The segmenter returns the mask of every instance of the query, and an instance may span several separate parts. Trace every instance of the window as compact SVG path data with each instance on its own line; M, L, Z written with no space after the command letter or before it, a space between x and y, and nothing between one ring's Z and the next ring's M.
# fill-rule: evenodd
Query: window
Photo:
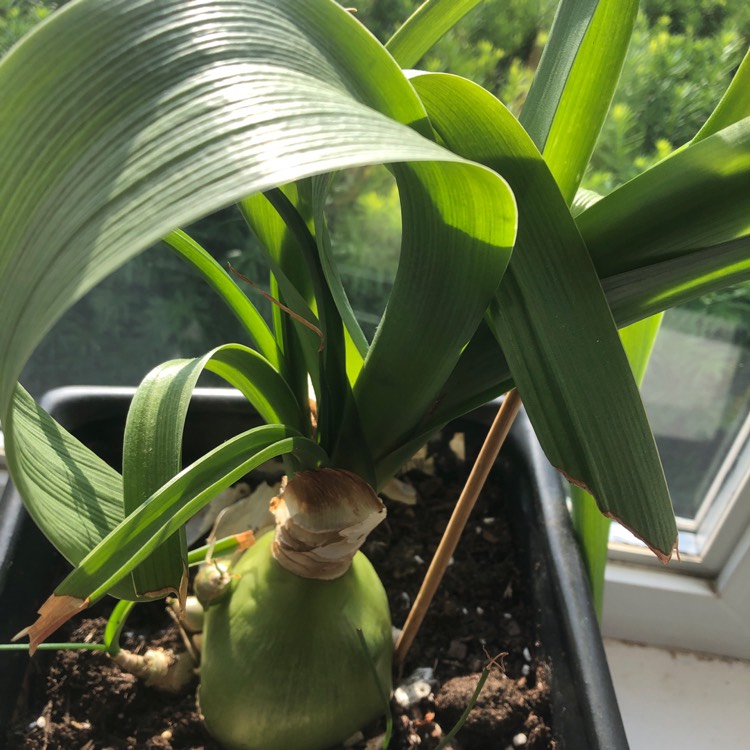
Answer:
M667 313L643 385L643 395L661 453L674 502L680 536L680 558L664 570L642 544L620 526L613 526L611 537L611 562L607 574L604 628L606 634L641 641L708 651L746 658L750 657L750 462L750 346L747 336L750 320L744 300L750 298L750 287L741 287L726 293L709 309L694 305Z

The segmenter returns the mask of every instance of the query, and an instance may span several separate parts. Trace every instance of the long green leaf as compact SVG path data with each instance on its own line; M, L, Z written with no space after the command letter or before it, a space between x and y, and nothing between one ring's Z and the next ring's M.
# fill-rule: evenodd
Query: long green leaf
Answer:
M246 330L262 355L277 369L281 369L283 356L262 316L227 271L223 269L217 261L193 239L181 230L175 230L164 237L164 242L180 257L196 270L216 292Z
M618 328L630 325L676 305L684 303L706 294L750 279L750 237L745 237L709 249L696 251L675 259L602 280L603 289ZM419 441L416 435L427 437L452 419L506 392L514 385L507 361L500 350L492 349L487 338L491 335L485 327L480 327L460 359L435 402L435 407L424 414L412 437L415 446ZM409 456L410 442L393 453L388 463L394 472Z
M309 465L326 463L327 458L318 446L309 439L295 435L285 426L267 425L249 430L227 441L188 467L157 491L134 513L129 516L98 545L56 590L59 595L79 595L94 601L104 595L113 584L145 558L157 546L209 502L219 492L267 460L294 451L310 456L304 461Z
M305 373L309 373L311 381L316 392L320 390L320 370L321 324L318 318L312 285L299 242L312 241L309 237L294 236L267 196L259 193L245 198L238 204L243 216L264 249L279 300L293 312L295 319L286 311L274 305L275 332L279 345L288 357L283 374L299 398L307 395L308 383ZM295 184L284 188L294 206L298 203ZM303 359L304 367L294 358L292 349Z
M182 469L182 438L186 413L193 390L203 368L201 360L175 360L156 367L146 376L138 387L128 410L123 443L123 505L126 516L136 511L145 500ZM143 562L132 573L133 586L138 598L160 598L169 593L179 594L187 589L187 541L183 527L166 540Z
M419 134L432 134L417 96L391 56L343 8L325 0L197 0L188 4L179 0L79 0L68 5L3 59L0 68L0 293L4 323L0 328L0 411L12 475L20 486L37 493L46 457L36 438L24 434L25 420L11 418L16 380L35 346L64 311L107 274L178 226L250 194L335 169L381 162L429 161L423 176L441 205L452 181L473 182L492 193L508 190L484 168L469 164ZM43 504L49 497L42 492L32 503ZM471 224L455 231L471 234Z
M25 499L37 498L38 502L26 505L30 515L52 543L70 563L77 564L113 528L124 519L121 476L61 426L19 385L14 391L14 406L3 426L6 439L5 446L9 465L17 469L13 476L18 490ZM26 443L9 440L7 436L23 432L34 448L27 451ZM65 492L60 488L72 486L72 491Z
M601 278L612 276L678 257L694 250L709 248L750 234L750 213L747 201L738 200L738 196L750 196L750 116L680 151L624 185L593 205L577 217L576 221Z
M548 41L521 116L521 121L540 150L566 201L570 203L575 195L607 114L620 74L638 9L638 0L563 0L558 9Z
M715 109L691 142L695 143L718 132L724 128L750 116L750 47L733 78L730 85Z
M519 200L519 228L517 246L491 312L492 329L497 335L538 436L551 462L577 483L591 489L602 511L618 519L648 543L663 560L672 554L677 534L670 499L651 431L599 281L564 200L536 148L511 114L482 88L453 76L425 75L413 80L435 127L445 142L467 157L480 159L507 178Z
M439 172L430 165L397 165L395 172L402 197L402 241L400 261L388 305L353 391L362 428L378 461L400 443L428 409L477 328L507 266L515 237L516 217L514 198L505 183L488 171L483 179L447 165ZM348 464L354 448L345 430L334 458Z
M252 429L229 440L188 467L157 491L98 544L60 585L39 611L41 617L26 631L30 636L32 649L64 621L77 612L101 598L222 490L267 460L294 451L310 455L306 462L309 466L317 455L318 462L325 462L326 456L315 443L306 438L295 436L283 425L269 425Z
M293 195L297 198L294 204L283 190L269 191L266 195L293 238L293 242L284 244L297 251L295 258L297 264L296 274L304 273L309 280L322 338L318 347L311 355L319 359L320 370L319 381L315 381L318 407L317 424L319 439L323 447L330 450L337 438L347 403L351 399L350 384L346 374L346 347L345 328L341 307L336 300L323 266L319 241L312 231L317 224L324 231L320 211L316 209L314 194L320 195L322 191L312 191L311 181L306 180L297 184ZM314 181L324 186L331 184L326 175ZM290 269L289 258L285 257L282 269L286 275ZM324 202L328 190L324 187L322 197ZM282 276L276 276L282 289Z
M298 344L317 397L318 413L317 426L321 445L330 450L336 438L350 392L350 385L346 375L346 350L344 324L324 272L316 239L313 235L314 220L309 181L245 198L240 204L243 214L263 245L275 280L282 294L281 298L295 317L279 326L285 349ZM291 372L289 378L296 378L298 388L307 388L307 379Z
M332 181L333 174L314 178L312 200L315 229L315 237L319 251L321 268L342 321L354 349L347 367L347 373L352 384L361 370L362 364L369 348L368 342L357 320L348 298L340 275L334 261L332 245L325 214L325 208Z
M439 39L453 27L482 0L425 0L385 45L402 68L412 68L430 50Z
M260 354L240 345L226 345L211 351L203 357L190 360L172 360L154 368L140 384L130 406L125 430L123 454L123 502L125 515L132 513L154 492L181 470L182 436L190 400L197 381L204 369L211 370L239 389L267 422L285 424L303 434L310 428L304 424L301 412L291 392L278 374ZM179 592L186 583L187 549L183 529L176 536L167 540L143 563L132 573L134 588L139 598L162 597L167 590Z
M691 300L703 295L750 279L750 235L709 248L697 250L673 259L605 278L602 282L612 311L619 325L627 325L663 310Z
M407 96L397 98L397 66L345 10L327 2L232 0L188 4L175 0L154 3L143 0L83 0L69 5L5 57L0 65L0 100L4 101L0 123L0 288L5 324L0 331L0 413L7 409L13 384L30 352L61 312L117 266L173 229L251 192L345 166L414 159L457 159L450 154L369 107L394 99L387 109L412 122L414 96L403 77L400 86ZM384 91L372 83L366 107L350 93L382 68L390 84Z
M584 560L588 570L594 606L600 621L603 613L605 573L608 554L610 519L600 513L593 497L579 486L571 485L572 517L575 529L581 542ZM646 369L660 326L663 316L659 314L620 330L620 337L635 379L639 386L642 384Z
M296 430L302 435L309 436L311 427L306 411L298 402L286 382L264 357L253 350L238 344L229 344L217 348L201 359L206 369L223 378L227 383L241 391L265 422L284 424Z

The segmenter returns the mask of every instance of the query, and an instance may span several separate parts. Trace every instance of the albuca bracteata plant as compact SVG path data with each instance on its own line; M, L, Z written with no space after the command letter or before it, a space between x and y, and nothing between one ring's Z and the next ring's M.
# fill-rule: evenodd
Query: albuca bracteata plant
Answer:
M348 11L331 0L72 0L12 49L0 66L0 411L10 472L35 522L74 566L28 629L33 650L62 623L108 593L128 603L185 593L188 562L183 525L223 489L269 458L283 456L289 482L274 503L276 532L250 547L203 600L206 610L199 702L210 731L229 748L317 750L342 740L378 714L390 689L391 631L384 589L358 547L385 512L376 493L438 427L516 386L551 464L594 496L601 511L628 526L665 562L676 548L676 527L656 448L617 328L639 322L638 336L648 340L651 316L667 307L746 278L750 264L750 62L745 59L715 112L689 143L604 199L577 191L616 85L637 10L637 0L562 0L520 121L483 88L456 76L407 70L478 0L428 0L384 47ZM16 381L35 346L67 308L112 271L162 238L220 296L245 327L248 343L223 345L198 358L168 361L151 372L139 386L128 417L120 475L53 421ZM399 265L386 311L370 343L355 320L332 255L324 207L337 170L386 163L399 185L403 232ZM272 296L281 303L270 327L242 290L242 284L178 227L235 202L265 249ZM266 424L238 435L187 467L180 466L182 431L191 392L203 370L214 372L246 396ZM315 391L316 413L311 419L307 381Z

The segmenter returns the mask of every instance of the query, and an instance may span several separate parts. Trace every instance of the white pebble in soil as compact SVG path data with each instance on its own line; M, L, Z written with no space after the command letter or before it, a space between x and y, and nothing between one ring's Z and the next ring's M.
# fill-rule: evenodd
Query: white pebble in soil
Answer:
M527 743L527 735L523 733L518 733L512 738L513 747L516 748L525 746Z
M405 708L414 705L424 698L428 697L432 691L432 682L434 682L434 671L430 668L418 668L397 687L394 691L393 696L397 703Z

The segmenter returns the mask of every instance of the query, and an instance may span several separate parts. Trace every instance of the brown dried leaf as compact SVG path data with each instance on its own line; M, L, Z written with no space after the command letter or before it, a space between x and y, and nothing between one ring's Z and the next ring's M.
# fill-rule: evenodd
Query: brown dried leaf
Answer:
M30 641L30 654L33 655L37 648L44 640L72 617L88 607L90 603L89 597L84 600L76 597L66 595L60 596L53 594L44 603L38 611L40 617L30 626L19 632L11 641L15 642L28 634Z

